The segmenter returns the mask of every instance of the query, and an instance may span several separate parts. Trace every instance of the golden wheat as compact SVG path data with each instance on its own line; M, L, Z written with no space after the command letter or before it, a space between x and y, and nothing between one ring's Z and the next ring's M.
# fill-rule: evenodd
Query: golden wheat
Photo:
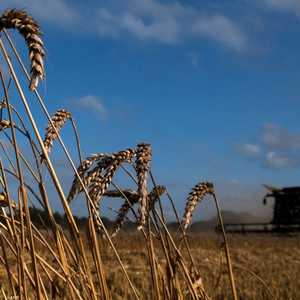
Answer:
M114 223L114 229L112 234L113 238L119 231L122 227L125 221L128 212L133 205L139 202L140 197L139 193L130 189L128 190L118 191L114 190L112 191L108 191L103 195L110 197L115 197L126 198L123 204L119 210L118 215ZM149 207L149 211L151 211L154 207L156 202L159 198L166 190L167 189L163 186L157 186L153 188L153 189L148 195Z
M83 179L86 173L93 164L95 162L101 159L106 155L102 153L98 153L90 156L83 160L77 169L77 171L80 177ZM77 194L83 190L82 186L78 178L75 173L74 177L69 193L67 198L68 202L71 202Z
M208 182L201 182L196 185L189 194L189 195L186 201L186 205L184 214L181 226L184 232L184 234L186 230L191 222L193 212L197 204L203 199L206 194L210 194L213 193L213 184Z
M150 168L150 163L152 154L151 151L151 145L149 144L142 143L137 145L136 156L136 169L138 180L138 191L140 195L140 199L139 200L140 204L139 211L139 219L138 223L139 223L138 229L140 229L146 224L146 220L148 212L148 203L147 180L148 172Z
M161 185L157 185L159 186L155 186L152 191L148 194L149 204L149 211L153 210L155 206L155 204L159 199L166 191L166 187Z
M7 10L0 18L0 31L6 28L8 29L12 28L17 29L24 38L27 44L29 51L29 55L31 62L31 76L30 89L33 90L37 88L38 83L39 79L43 79L45 75L44 66L44 61L43 61L45 54L44 46L43 42L41 38L41 32L38 23L24 11L20 10Z
M125 162L129 162L130 163L136 152L132 149L128 148L127 150L121 151L118 152L113 155L112 156L112 160L108 167L105 170L105 174L104 172L103 176L99 174L98 179L96 177L93 183L92 192L92 193L94 197L94 200L97 205L99 205L99 201L102 195L105 193L109 186L117 170L121 165L121 164Z
M155 205L167 188L163 186L155 186L149 194L147 190L147 181L152 156L150 144L141 143L135 148L108 154L99 153L91 156L82 161L76 171L73 160L62 139L58 139L75 174L67 200L56 171L47 155L51 150L55 139L60 138L59 133L66 122L71 118L71 114L63 109L57 111L51 118L42 98L35 90L35 95L42 106L42 110L50 121L43 142L30 107L4 44L0 41L5 62L9 66L16 89L25 107L25 117L14 108L8 111L10 120L16 115L21 125L20 129L15 123L4 120L0 121L0 129L11 128L11 136L5 132L1 132L13 153L6 153L0 161L0 184L3 191L0 195L0 265L4 266L6 275L0 270L0 292L4 299L16 298L25 299L52 299L57 298L80 299L147 299L181 299L206 300L199 271L189 271L188 264L195 266L186 235L184 239L189 256L184 256L180 241L169 232L161 205L159 213L155 209ZM124 247L116 240L112 240L97 210L103 196L110 197L119 197L126 200L118 211L113 236L120 230L130 209L137 221L138 229L142 229L145 224L150 225L138 235L143 239L141 246L143 259L149 263L142 275L124 261ZM31 63L31 76L30 89L36 89L39 79L44 78L44 65L43 60L45 53L39 27L36 22L23 11L8 10L0 18L0 31L3 30L10 47L26 77L30 80L21 58L5 28L16 28L27 41ZM193 211L197 203L208 193L213 193L213 186L209 183L201 183L196 186L190 194L182 224L185 229L190 224ZM119 189L113 180L119 168L128 162L135 168L137 180L124 168L126 174L137 183L137 191ZM88 202L86 223L77 222L68 203L84 189ZM52 211L51 200L55 195L60 199L65 215L62 219ZM105 264L118 264L113 276L123 276L123 281L118 281L118 286L112 285L110 269ZM33 162L32 157L38 158L37 144L41 147L47 161L47 168L43 168L37 159ZM27 161L28 153L24 156L23 141L19 142L20 137L26 137L26 142L30 143L31 157ZM81 157L79 138L74 120L71 119L75 132L80 161ZM54 195L45 179L49 174L57 193ZM35 200L41 204L42 210L32 213L35 209ZM167 197L170 200L177 220L178 215L168 192ZM5 177L9 174L14 176L14 184ZM148 286L140 286L139 279L144 279ZM34 130L35 136L27 128L27 121ZM15 135L15 129L21 130L24 135ZM5 101L10 109L8 92ZM17 205L11 199L11 194L16 197ZM118 190L107 190L111 184ZM108 255L113 255L115 260L107 260ZM138 204L138 214L132 206ZM104 239L97 235L97 230L101 232ZM8 283L3 285L5 275ZM155 180L151 173L151 178L154 184ZM0 102L0 108L6 107ZM80 230L83 225L86 231ZM3 83L4 93L6 88Z
M71 118L71 113L67 111L64 109L60 109L55 112L51 119L53 124L53 127L51 123L47 125L45 137L43 143L45 148L47 152L50 152L53 144L53 141L58 138L58 134L62 127L63 127L67 120Z

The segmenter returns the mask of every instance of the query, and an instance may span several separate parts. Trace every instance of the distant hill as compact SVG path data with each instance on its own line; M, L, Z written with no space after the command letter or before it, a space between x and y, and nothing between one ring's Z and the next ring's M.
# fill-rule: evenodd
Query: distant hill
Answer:
M222 214L224 223L253 223L264 222L264 220L247 212L222 211ZM197 221L192 224L189 229L189 232L210 231L214 231L218 224L218 220L217 215L209 220L203 221ZM50 227L51 223L45 211L35 208L30 207L29 212L30 210L31 219L37 227ZM67 221L65 215L62 215L56 212L54 213L54 217L57 223L61 225L63 228L67 228ZM122 229L127 232L131 232L136 230L136 223L126 221ZM74 216L75 221L80 228L85 228L87 224L87 218ZM114 221L111 220L105 217L102 217L102 220L106 228L110 230L114 228ZM178 224L175 222L171 222L166 225L172 231L178 231ZM1 217L0 220L1 223Z
M247 212L240 212L226 211L222 211L223 222L226 223L233 223L231 224L240 223L250 223L263 222L264 220L259 217L257 217ZM190 231L192 232L203 231L207 231L214 230L215 228L218 224L218 220L217 215L209 220L205 221L198 221L191 224Z

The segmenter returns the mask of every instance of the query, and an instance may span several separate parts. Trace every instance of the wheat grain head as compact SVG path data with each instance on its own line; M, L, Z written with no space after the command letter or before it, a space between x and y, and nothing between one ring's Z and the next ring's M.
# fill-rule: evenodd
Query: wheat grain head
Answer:
M105 170L104 176L100 175L99 180L96 178L90 191L94 198L92 199L95 201L96 205L99 205L99 200L101 197L107 190L112 181L112 179L116 172L119 167L125 162L131 162L135 154L135 150L129 148L123 151L120 151L112 155L112 159L111 162Z
M149 207L148 206L148 201L147 182L148 172L150 168L150 163L152 155L151 146L150 144L141 143L137 145L136 154L136 169L138 180L138 193L140 194L140 198L139 202L140 204L139 208L139 212L138 229L140 230L146 223L148 212Z
M24 38L27 44L29 51L29 56L31 63L31 74L30 89L33 90L37 88L38 83L39 79L43 79L45 75L44 66L44 61L45 51L43 42L41 38L41 33L40 28L37 22L30 16L24 11L20 10L16 10L12 9L4 12L0 19L0 31L6 28L8 29L12 28L17 29Z
M186 201L186 205L184 214L181 225L184 233L186 232L186 230L191 222L193 212L197 204L203 199L206 194L210 194L213 193L214 189L213 184L208 182L200 182L195 186L189 194L189 195Z
M102 153L98 153L92 155L81 162L81 163L77 169L77 171L80 177L84 182L85 186L87 186L87 187L93 182L96 177L100 175L103 169L107 167L110 162L111 162L112 158L106 154ZM75 174L67 199L69 203L74 199L77 194L83 191L83 188L77 176L77 174ZM89 171L88 171L94 163L98 163L96 167ZM88 174L85 176L86 172Z
M67 111L64 109L60 109L55 112L55 113L51 118L53 125L53 127L51 123L47 125L45 137L43 143L45 148L48 153L50 152L53 144L53 141L58 138L58 134L62 127L63 127L67 120L71 118L71 113Z

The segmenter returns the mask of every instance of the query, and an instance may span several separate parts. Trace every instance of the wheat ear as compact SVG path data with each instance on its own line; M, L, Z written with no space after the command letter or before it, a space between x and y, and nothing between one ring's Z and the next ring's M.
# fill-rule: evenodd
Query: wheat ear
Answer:
M15 209L16 207L16 203L13 201L12 200L9 204L9 200L7 196L4 192L1 192L0 195L0 207L8 207L10 204L12 208Z
M24 11L20 10L7 10L0 18L0 31L6 28L8 29L12 28L17 29L24 38L27 44L29 51L29 56L31 63L31 79L29 89L34 90L37 88L39 79L43 79L45 75L44 66L44 59L45 53L44 46L43 42L41 38L41 32L38 23L30 16Z
M214 188L212 183L206 182L201 182L196 185L189 194L189 195L186 201L186 205L182 223L181 225L184 233L186 232L186 230L191 222L193 212L197 204L203 199L206 194L212 194Z
M126 196L126 199L120 209L119 209L117 217L114 224L114 229L112 233L112 237L116 236L119 231L123 225L125 221L128 212L131 207L139 201L139 194L135 191L129 190L125 190L121 192L123 193L119 193L117 197L125 198L123 197ZM107 193L104 194L107 195Z
M8 120L1 120L0 123L0 130L3 130L9 128L11 124Z
M59 134L59 132L66 122L67 120L71 118L71 113L67 111L64 109L60 109L55 112L55 113L51 118L53 125L53 127L51 123L47 125L45 137L43 142L46 150L49 153L51 150L53 143L54 140L58 138L57 131Z
M141 143L137 145L136 156L136 169L138 180L138 192L140 196L139 202L140 204L139 208L139 212L138 229L140 230L146 223L148 212L148 201L147 182L148 172L150 168L150 164L152 153L150 144Z
M139 194L135 191L131 189L126 189L121 191L117 190L109 190L104 193L104 196L114 198L125 198L130 199L130 202L137 202L139 198ZM134 200L134 201L131 200L135 199Z
M92 183L89 191L92 198L95 201L96 205L99 205L99 200L101 197L107 190L117 170L121 165L122 163L127 162L131 162L131 161L135 154L134 150L129 148L129 149L122 151L116 153L112 155L112 160L108 167L105 170L105 174L103 175L99 175L97 179L96 177L93 183Z
M158 185L153 188L153 190L149 193L148 197L149 201L149 212L154 209L155 205L155 204L159 199L166 191L166 187L161 185Z
M99 169L99 165L98 165L96 170L88 171L94 163L98 162L102 164L103 159L108 155L102 153L98 153L90 156L83 160L77 169L77 171L79 175L84 181L85 185L88 186L89 184L98 173ZM83 191L83 188L78 178L75 173L74 178L67 198L68 202L70 202L74 199L76 195L82 191ZM87 172L88 172L88 173L86 177L84 177Z
M122 192L114 190L112 191L108 191L103 195L110 197L116 197L125 198L126 196L126 199L121 207L118 212L118 215L115 221L114 230L112 234L113 237L117 234L123 225L125 221L125 219L130 208L135 204L139 202L140 197L139 193L130 189L126 190L123 190ZM156 202L163 193L165 192L166 188L163 186L157 186L153 188L153 190L148 194L149 204L149 210L153 209Z
M0 207L4 207L8 206L8 200L9 202L8 198L5 193L1 192L0 195Z

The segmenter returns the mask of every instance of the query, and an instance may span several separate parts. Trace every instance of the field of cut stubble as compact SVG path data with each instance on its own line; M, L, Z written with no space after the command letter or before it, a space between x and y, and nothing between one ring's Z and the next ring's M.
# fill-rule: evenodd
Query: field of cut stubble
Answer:
M291 299L295 300L300 299L300 238L296 236L291 237L270 235L229 235L229 240L239 299L278 299L287 300ZM209 296L213 299L232 299L225 260L224 254L220 249L222 245L221 239L212 234L200 234L189 237L190 244L192 252L201 273L205 288ZM124 262L135 284L139 289L144 291L142 299L152 299L151 294L151 285L149 274L147 259L147 254L144 248L144 240L136 235L127 235L123 234L118 238L117 245ZM109 280L109 284L114 292L114 299L131 299L126 294L126 289L122 289L121 281L124 280L122 275L116 262L114 262L113 255L103 249L105 254L103 258L106 262ZM159 256L162 261L164 258L161 252ZM123 286L126 286L125 281Z

